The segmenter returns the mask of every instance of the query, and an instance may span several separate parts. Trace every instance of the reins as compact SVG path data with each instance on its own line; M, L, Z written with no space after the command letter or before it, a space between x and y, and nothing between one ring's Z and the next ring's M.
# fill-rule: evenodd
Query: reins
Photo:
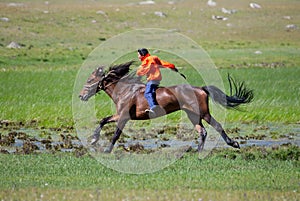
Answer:
M120 80L115 80L117 81L114 81L105 86L103 85L102 84L101 82L100 87L104 92L109 86L110 86L118 82ZM101 81L102 83L103 80ZM99 82L100 82L100 81L99 81Z
M103 82L105 81L105 78L109 77L108 76L111 72L111 71L107 73L103 78L103 79L101 79L98 83L99 87L100 85L100 89L102 89L104 91L110 86L118 82L120 79L116 80L111 82L105 86L104 86Z

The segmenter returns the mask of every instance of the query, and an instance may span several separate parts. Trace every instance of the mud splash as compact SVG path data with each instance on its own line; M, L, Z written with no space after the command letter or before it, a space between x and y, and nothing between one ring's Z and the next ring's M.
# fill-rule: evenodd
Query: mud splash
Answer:
M60 128L50 128L38 127L36 120L28 123L16 122L11 122L3 119L0 123L0 153L9 154L21 154L42 153L69 152L73 152L79 156L84 154L87 152L76 135L72 127Z
M0 123L0 152L7 154L20 154L43 153L72 152L77 156L81 156L87 153L88 149L83 146L73 127L61 128L48 128L38 127L36 122L32 122L28 125L21 122L11 122L2 120ZM195 132L191 135L192 130L188 129L179 131L175 128L165 126L161 128L153 128L150 133L142 129L138 130L131 129L127 130L132 134L123 135L115 147L115 152L120 152L149 153L159 149L177 148L188 147L186 151L197 150L197 136ZM226 131L230 136L239 141L241 147L250 147L254 146L263 147L269 147L285 145L293 145L300 146L300 124L281 125L275 124L262 125L250 124L236 124L240 126L232 125L227 125ZM113 133L113 126L104 130L101 140L104 147L106 142L108 144ZM219 139L214 139L219 141L216 148L227 147L223 140ZM209 140L205 146L210 146Z

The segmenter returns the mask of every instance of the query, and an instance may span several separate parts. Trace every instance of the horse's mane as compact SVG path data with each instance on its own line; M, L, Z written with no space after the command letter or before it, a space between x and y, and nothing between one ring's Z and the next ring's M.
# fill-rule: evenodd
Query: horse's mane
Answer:
M137 77L134 72L129 73L130 69L129 67L136 61L130 61L125 63L111 66L109 70L105 76L106 77L106 81L113 83L114 82L118 82L118 90L116 91L122 92L122 95L124 99L129 99L135 96L135 93L137 93L146 85L141 81L141 77Z
M129 67L136 61L131 60L133 61L125 62L127 63L117 64L109 67L109 69L108 74L112 73L117 76L120 77L122 77L129 73L130 69Z
M130 84L143 84L141 80L141 77L137 77L134 72L129 73L130 69L130 66L136 61L130 61L125 63L114 65L110 67L108 72L106 75L107 80L112 81L110 82L118 81Z

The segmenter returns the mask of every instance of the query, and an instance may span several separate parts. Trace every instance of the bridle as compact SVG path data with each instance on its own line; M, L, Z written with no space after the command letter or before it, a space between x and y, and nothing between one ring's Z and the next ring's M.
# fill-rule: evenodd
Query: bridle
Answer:
M115 80L115 81L108 83L110 84L105 85L104 82L108 76L109 74L109 73L106 75L101 76L104 77L96 84L98 84L98 88L97 89L99 88L100 89L96 91L96 93L101 90L105 91L108 87L118 82L119 82L119 80Z

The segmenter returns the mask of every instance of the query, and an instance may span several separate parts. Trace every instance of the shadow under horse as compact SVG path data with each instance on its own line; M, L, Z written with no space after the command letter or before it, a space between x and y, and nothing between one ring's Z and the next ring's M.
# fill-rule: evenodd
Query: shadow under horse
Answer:
M209 111L209 96L217 103L226 108L236 108L242 104L250 103L253 98L253 92L245 87L244 82L237 83L228 75L230 90L230 96L227 95L215 86L208 86L198 87L185 84L167 87L159 87L156 91L156 99L163 111L154 118L168 114L180 110L185 111L189 119L192 123L199 134L198 152L202 150L207 136L207 132L202 123L203 119L215 129L220 134L227 144L235 148L240 148L239 143L228 137L220 123L215 120L211 115ZM116 107L116 114L103 118L100 122L99 126L96 128L92 137L91 144L96 144L100 137L100 132L104 125L109 123L116 122L117 126L110 145L104 152L111 152L116 142L119 138L126 123L130 120L146 120L152 118L145 110L148 109L148 103L144 96L145 84L141 82L140 78L130 73L129 75L130 67L135 61L131 61L126 63L115 65L110 67L106 73L103 66L94 70L88 79L79 96L82 101L87 101L88 99L102 90L112 99ZM234 94L232 96L232 90L234 90Z

